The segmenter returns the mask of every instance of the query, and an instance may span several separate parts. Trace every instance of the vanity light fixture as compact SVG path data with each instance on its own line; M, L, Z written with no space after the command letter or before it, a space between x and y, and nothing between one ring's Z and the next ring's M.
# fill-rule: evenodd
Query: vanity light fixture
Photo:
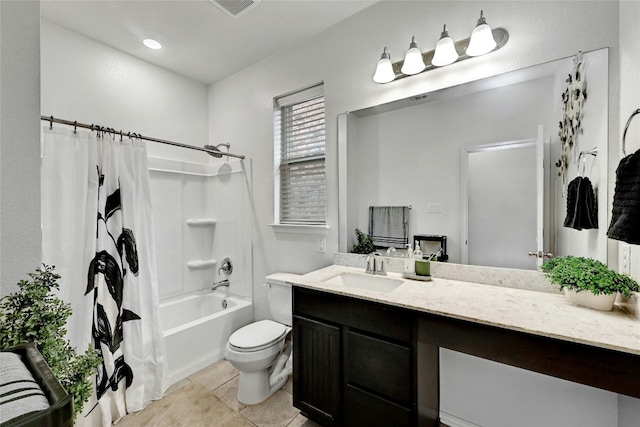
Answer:
M479 19L470 37L456 42L450 37L445 25L434 50L421 53L413 36L409 49L406 53L403 61L391 62L389 50L385 47L376 69L373 79L376 83L386 83L433 69L437 67L442 67L474 57L486 54L499 49L508 42L508 32L501 28L492 29L486 22L482 10Z
M435 53L431 62L432 65L437 66L445 66L454 63L459 57L455 47L453 39L451 38L446 30L446 24L445 24L439 40L436 45Z
M411 41L410 46L405 55L401 72L406 75L412 75L417 74L423 71L426 66L422 56L422 52L418 49L417 44L413 36Z
M390 60L390 55L389 51L387 47L385 47L381 56L381 58L378 62L375 74L374 73L373 80L377 83L386 83L390 82L395 79L395 75L392 64Z
M158 41L154 39L149 38L145 38L142 42L147 47L153 50L157 50L162 48L162 44Z
M479 56L488 53L494 49L497 45L490 27L487 23L483 15L483 11L481 9L481 14L477 24L472 33L469 44L466 50L466 54L469 56Z

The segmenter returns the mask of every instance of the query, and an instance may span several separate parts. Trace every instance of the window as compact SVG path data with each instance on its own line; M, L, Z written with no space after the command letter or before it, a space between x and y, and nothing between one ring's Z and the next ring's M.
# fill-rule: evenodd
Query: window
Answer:
M290 94L276 98L274 103L275 199L275 214L280 224L303 225L324 225L326 221L326 184L325 161L325 113L323 85L321 84Z

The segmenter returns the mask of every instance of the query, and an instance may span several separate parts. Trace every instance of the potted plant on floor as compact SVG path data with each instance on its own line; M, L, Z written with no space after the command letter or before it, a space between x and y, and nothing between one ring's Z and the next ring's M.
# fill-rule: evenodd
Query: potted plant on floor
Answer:
M4 349L28 342L34 343L55 375L67 392L73 396L75 417L82 411L84 403L90 398L93 388L90 376L96 373L101 360L96 351L90 345L85 354L79 354L66 338L66 323L72 312L71 307L55 295L54 290L60 289L57 280L61 277L53 272L54 268L43 264L43 268L37 268L35 272L29 274L31 280L22 280L18 283L19 291L8 295L0 299L0 349Z
M611 270L601 262L590 258L570 256L552 258L544 263L541 268L552 283L559 285L560 290L564 290L567 299L574 304L605 311L612 310L617 293L620 293L629 298L635 292L640 290L638 283L630 277Z

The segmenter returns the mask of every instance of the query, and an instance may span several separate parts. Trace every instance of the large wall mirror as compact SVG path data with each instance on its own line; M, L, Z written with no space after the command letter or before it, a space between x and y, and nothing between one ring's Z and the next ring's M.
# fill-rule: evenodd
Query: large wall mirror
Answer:
M607 262L607 245L608 48L582 54L582 76L586 81L587 97L582 106L581 127L574 146L567 152L567 170L555 166L563 152L558 132L563 115L562 95L568 87L567 79L574 69L577 58L571 57L412 97L343 114L338 117L340 220L340 250L348 252L352 246L355 227L367 231L369 206L410 206L410 236L417 234L447 235L449 262L512 268L536 269L542 261L528 252L588 256ZM599 228L578 230L564 225L567 214L567 188L576 177L588 178L594 190Z

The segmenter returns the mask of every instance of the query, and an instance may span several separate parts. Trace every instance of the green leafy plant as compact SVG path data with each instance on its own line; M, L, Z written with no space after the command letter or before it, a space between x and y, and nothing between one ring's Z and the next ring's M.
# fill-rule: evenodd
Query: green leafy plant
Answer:
M5 348L27 342L34 342L56 377L74 400L74 413L76 417L82 411L83 405L91 396L93 388L90 376L96 373L101 360L96 351L90 345L84 355L79 355L66 338L65 326L73 311L70 306L54 295L53 289L59 290L58 280L60 276L54 273L54 267L43 265L43 268L37 268L34 273L29 273L31 280L22 280L18 283L19 291L3 297L0 301L0 348Z
M356 227L355 232L357 243L353 245L352 253L363 254L371 254L375 249L371 237L357 228Z
M568 288L577 292L588 291L596 295L601 294L609 295L614 293L619 292L627 297L632 297L631 292L640 290L638 283L632 278L609 269L606 265L599 261L589 258L570 256L552 258L544 263L541 268L552 283L559 285L560 289Z

